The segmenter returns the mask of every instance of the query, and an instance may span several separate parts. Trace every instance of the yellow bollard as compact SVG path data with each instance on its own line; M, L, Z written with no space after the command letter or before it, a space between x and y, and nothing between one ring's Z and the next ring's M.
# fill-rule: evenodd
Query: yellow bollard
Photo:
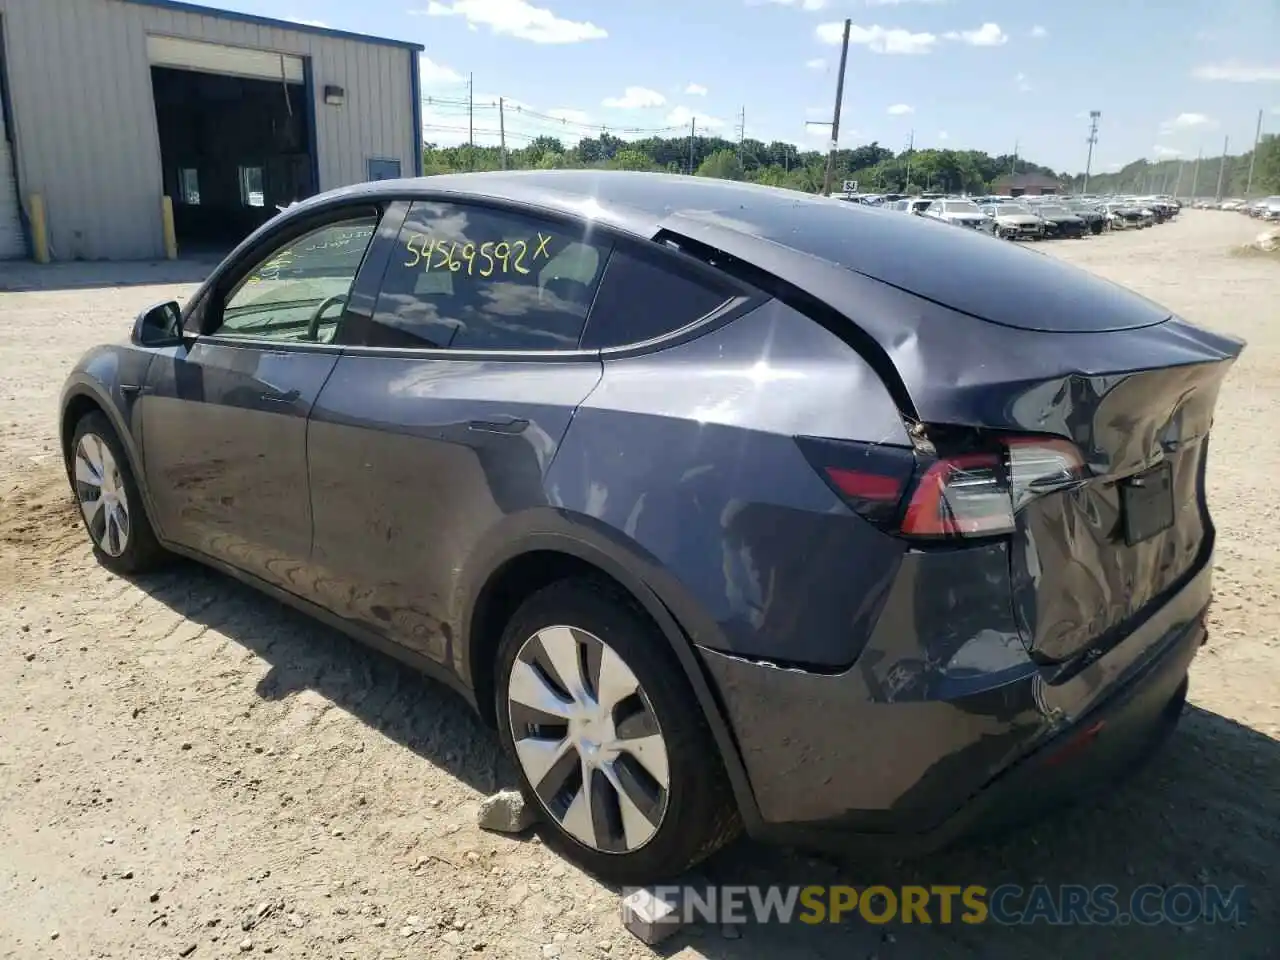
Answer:
M33 259L39 264L48 264L50 259L46 216L43 198L41 194L31 194L28 201L30 222Z
M165 255L167 259L172 260L177 259L177 247L172 198L166 194L162 199L162 221Z

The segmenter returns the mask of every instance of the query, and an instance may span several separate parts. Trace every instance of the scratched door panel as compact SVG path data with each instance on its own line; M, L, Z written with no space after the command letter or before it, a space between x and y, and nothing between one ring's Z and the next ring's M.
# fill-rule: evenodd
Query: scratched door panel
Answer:
M574 412L599 381L602 368L596 352L577 349L585 319L611 249L608 241L596 242L581 224L532 218L520 213L477 205L415 202L396 240L363 344L347 348L311 415L309 467L315 519L314 563L321 578L322 603L362 627L373 629L440 662L450 662L459 613L454 602L460 573L483 539L522 512L551 509L543 479Z

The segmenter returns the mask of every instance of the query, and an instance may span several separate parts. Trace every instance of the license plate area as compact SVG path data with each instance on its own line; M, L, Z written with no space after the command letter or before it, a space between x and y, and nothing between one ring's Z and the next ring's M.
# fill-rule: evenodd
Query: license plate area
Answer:
M1165 462L1156 467L1122 481L1120 492L1123 531L1127 545L1132 546L1149 539L1173 526L1174 516L1172 472L1171 464Z

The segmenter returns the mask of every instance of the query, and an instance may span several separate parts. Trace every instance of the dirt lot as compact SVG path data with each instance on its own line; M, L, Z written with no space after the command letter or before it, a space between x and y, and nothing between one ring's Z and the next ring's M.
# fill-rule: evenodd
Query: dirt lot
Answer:
M139 306L191 291L199 266L8 267L0 291L0 903L0 957L352 957L652 957L620 928L615 894L557 859L535 840L509 840L481 833L474 825L477 803L506 773L491 737L452 694L221 577L191 565L133 584L98 568L68 498L54 445L56 394L66 369L91 342L123 338ZM1228 256L1228 249L1256 234L1256 225L1237 215L1190 211L1173 225L1042 248L1161 300L1193 321L1246 337L1251 344L1221 397L1210 476L1220 543L1210 641L1192 669L1192 708L1164 753L1115 796L1004 840L903 865L812 858L743 841L717 858L708 873L722 882L847 883L1211 883L1249 887L1249 922L1243 926L1067 928L920 927L692 928L662 951L683 958L852 958L1277 956L1280 897L1273 884L1280 853L1280 507L1274 493L1280 464L1280 263Z

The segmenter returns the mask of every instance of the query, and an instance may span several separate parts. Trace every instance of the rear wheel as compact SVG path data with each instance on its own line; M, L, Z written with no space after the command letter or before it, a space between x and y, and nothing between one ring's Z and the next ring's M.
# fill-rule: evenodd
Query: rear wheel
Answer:
M68 474L81 515L94 547L95 556L102 565L119 574L137 574L155 567L166 555L156 539L143 505L142 498L117 434L104 414L96 412L86 415L77 423L68 452Z
M739 821L710 729L664 636L622 590L594 580L575 579L558 582L529 597L508 624L499 650L497 708L501 739L517 765L525 800L539 810L547 825L547 843L595 875L615 883L645 883L676 876L736 836Z

